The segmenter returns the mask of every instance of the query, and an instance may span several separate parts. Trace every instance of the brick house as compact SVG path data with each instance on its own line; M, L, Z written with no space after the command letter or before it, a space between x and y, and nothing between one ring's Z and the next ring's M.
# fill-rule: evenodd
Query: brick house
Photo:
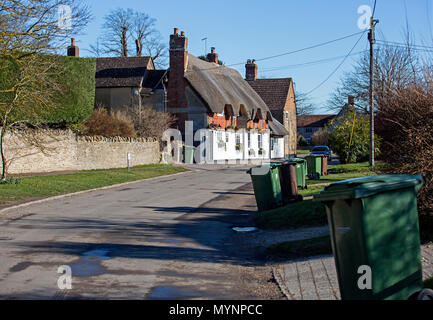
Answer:
M307 139L311 139L312 136L319 130L324 128L329 122L337 117L337 115L303 115L298 117L298 122L297 120L298 128L298 134L302 136Z
M258 70L258 66L254 60L248 60L246 66L246 76L245 78L250 85L260 96L269 108L274 118L283 125L290 135L285 136L284 146L285 154L286 156L296 155L297 151L297 112L295 92L292 78L257 79Z
M188 53L188 40L183 31L180 35L176 27L170 38L170 65L167 98L168 111L176 115L178 119L178 128L185 133L184 125L186 121L192 121L194 126L190 129L195 133L199 132L203 136L196 138L195 145L207 141L207 151L201 155L209 161L224 160L284 158L284 138L288 133L283 126L272 116L271 111L261 97L237 71L218 64L218 56L213 48L206 61L202 60Z

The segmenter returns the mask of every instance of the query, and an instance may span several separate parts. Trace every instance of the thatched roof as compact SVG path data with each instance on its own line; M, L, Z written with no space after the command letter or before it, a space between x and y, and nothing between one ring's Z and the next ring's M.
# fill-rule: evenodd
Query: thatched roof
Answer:
M192 55L188 55L188 62L185 77L191 85L200 95L207 104L211 111L215 113L223 113L226 105L231 105L235 114L238 115L242 104L251 118L256 114L258 109L261 109L261 113L264 119L270 114L269 109L263 100L251 86L243 78L236 70L204 61Z
M269 127L271 131L272 135L284 137L285 136L290 135L290 134L283 124L282 124L274 118L272 121L269 121Z

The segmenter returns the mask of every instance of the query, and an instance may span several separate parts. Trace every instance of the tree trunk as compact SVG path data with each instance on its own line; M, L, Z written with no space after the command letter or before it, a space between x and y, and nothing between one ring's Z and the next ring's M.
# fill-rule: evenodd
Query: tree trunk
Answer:
M122 48L122 57L128 57L127 39L127 32L128 30L125 26L122 31L122 38L121 42Z
M142 41L141 39L137 39L136 42L136 55L137 57L141 57L142 55L142 50L143 48Z
M5 130L3 126L0 130L0 151L2 167L2 171L1 180L6 180L7 176L7 170L6 159L4 153L4 142Z

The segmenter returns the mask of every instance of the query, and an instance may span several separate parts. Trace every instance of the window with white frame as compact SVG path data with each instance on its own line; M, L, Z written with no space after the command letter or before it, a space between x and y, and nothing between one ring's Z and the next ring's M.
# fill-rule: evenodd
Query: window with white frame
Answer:
M261 149L263 148L263 137L260 133L258 136L258 148Z
M251 148L251 133L248 133L248 148Z

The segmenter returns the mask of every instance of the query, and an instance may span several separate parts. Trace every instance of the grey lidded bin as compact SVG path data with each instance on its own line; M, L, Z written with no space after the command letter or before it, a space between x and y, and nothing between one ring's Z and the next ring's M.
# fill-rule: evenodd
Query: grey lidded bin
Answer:
M183 147L184 155L184 163L187 164L194 164L195 147L191 146L185 146Z
M322 192L314 196L315 201L321 201L326 207L330 227L332 247L336 265L342 300L405 300L419 293L423 288L419 226L417 208L417 193L424 183L424 177L420 175L416 176L408 175L382 175L348 180L332 184ZM360 266L370 266L372 274L372 290L361 290L357 284L362 274L358 274Z

